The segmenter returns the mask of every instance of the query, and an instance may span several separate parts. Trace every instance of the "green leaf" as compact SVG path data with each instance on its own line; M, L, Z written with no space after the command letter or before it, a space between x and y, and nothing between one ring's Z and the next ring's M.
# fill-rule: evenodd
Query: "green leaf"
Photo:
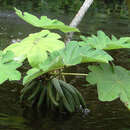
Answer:
M64 65L69 66L75 65L81 63L82 57L80 55L80 48L78 44L77 43L79 42L73 41L66 45L65 49L64 47L64 51L63 49L60 54L63 60L64 64Z
M96 50L89 47L81 47L74 41L70 43L69 42L66 47L60 50L49 53L47 59L40 63L37 67L38 68L33 68L27 72L27 76L25 76L24 80L24 84L31 81L36 78L48 72L58 69L63 68L65 66L70 66L75 65L80 63L89 62L103 62L107 63L107 62L112 60L112 57L107 54L107 53L102 50Z
M24 85L31 82L32 80L42 75L44 72L37 68L31 68L31 69L27 71L27 76L24 77L23 81L23 85Z
M89 70L91 71L88 75L86 79L90 84L97 84L97 88L99 100L104 101L110 101L114 100L118 98L128 107L129 110L130 108L130 74L129 74L130 72L124 68L120 66L112 66L108 64L101 64L98 66L89 66Z
M27 73L27 76L24 77L23 84L26 84L30 82L34 79L48 72L61 68L64 66L61 58L58 52L56 51L52 53L51 53L45 61L40 64L39 64L38 68L34 68L30 69Z
M80 54L82 58L82 63L91 62L99 62L108 63L108 62L113 60L113 59L109 54L102 50L98 49L97 50L93 49L92 48L88 46L83 46L85 47L81 47L80 50L81 51Z
M57 20L56 19L52 20L48 18L46 17L48 16L41 16L41 17L40 19L33 15L26 12L23 13L19 10L15 8L16 14L25 21L29 23L30 24L31 24L36 27L38 27L46 29L57 29L65 33L70 32L78 32L80 31L76 28L70 27L61 22Z
M0 83L1 85L4 81L9 80L9 81L16 80L20 80L21 76L20 72L16 70L16 69L22 65L22 64L15 61L14 62L14 58L13 60L14 56L13 52L9 51L8 51L5 53L4 54L1 50L0 53Z
M109 50L116 49L126 48L130 48L130 37L125 37L118 39L114 36L112 34L112 39L109 38L104 32L100 31L98 31L97 34L97 36L93 35L90 37L85 38L84 36L81 36L81 38L83 41L84 42L79 42L79 45L84 46L91 46L92 48L99 49Z
M31 66L34 67L39 66L37 65L43 62L43 61L47 59L48 55L47 51L48 52L50 53L52 52L56 50L57 50L61 49L65 47L63 42L59 40L60 37L61 36L55 33L51 33L51 32L47 30L43 30L43 31L37 33L31 34L26 38L24 39L19 43L12 44L6 48L5 49L4 51L10 50L13 51L17 60L22 61L26 58L27 58Z
M102 50L96 50L92 48L89 46L83 46L81 47L77 41L73 41L68 44L66 46L62 52L61 50L61 54L64 64L64 65L69 66L75 65L80 63L93 62L102 62L109 63L107 62L113 60L113 58L108 54Z
M54 51L54 52L49 55L51 56L48 56L47 61L46 59L43 63L39 64L39 68L45 73L51 71L61 68L64 66L62 58L60 55L61 54L57 51Z

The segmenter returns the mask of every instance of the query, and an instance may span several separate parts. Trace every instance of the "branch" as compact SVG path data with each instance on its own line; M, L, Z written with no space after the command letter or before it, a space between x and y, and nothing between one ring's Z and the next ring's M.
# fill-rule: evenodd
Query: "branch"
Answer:
M71 27L77 27L83 18L85 14L93 2L93 0L85 0L83 4L76 15L73 19L71 23L70 24ZM65 40L66 38L65 42L66 44L71 41L72 38L74 33L72 32L67 34Z
M66 76L64 75L70 76L68 75L73 76L87 76L89 74L79 73L67 73L62 72L59 74ZM57 73L50 73L53 75L57 75Z

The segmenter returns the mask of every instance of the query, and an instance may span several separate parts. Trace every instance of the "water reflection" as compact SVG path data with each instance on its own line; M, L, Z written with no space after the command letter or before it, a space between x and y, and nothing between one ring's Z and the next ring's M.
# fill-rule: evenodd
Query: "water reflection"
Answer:
M2 113L0 113L0 129L17 129L21 130L19 129L24 130L30 130L26 128L28 128L27 125L24 124L27 123L27 119L26 121L23 117L14 116L10 116L6 114Z

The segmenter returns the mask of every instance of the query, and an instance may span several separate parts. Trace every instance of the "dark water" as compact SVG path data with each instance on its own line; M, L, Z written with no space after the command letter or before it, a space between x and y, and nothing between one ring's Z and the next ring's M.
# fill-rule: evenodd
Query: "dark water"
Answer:
M39 113L37 116L36 112L30 109L26 109L21 107L18 97L19 93L19 88L22 86L15 83L9 83L7 82L0 86L0 129L3 130L130 130L130 113L118 99L112 102L102 102L98 101L96 87L83 87L84 82L82 78L78 77L70 77L71 80L81 92L85 98L88 108L92 111L85 117L80 113L76 113L72 115L59 115L56 113L47 112L49 113L42 115ZM103 30L107 33L116 35L117 37L124 36L130 36L130 20L126 19L121 19L117 17L113 17L99 14L97 16L87 15L82 22L79 27L81 31L81 33L86 35L94 33L98 30ZM7 45L11 44L11 40L22 39L30 33L38 31L39 29L33 27L25 23L16 17L13 13L5 12L0 12L0 48L2 49L6 47ZM117 63L129 69L130 69L130 63L127 59L130 57L130 53L129 49L124 51L117 51L113 54L115 57ZM48 12L44 14L52 18L57 18L61 19L66 23L70 23L72 16L58 15L53 14ZM83 66L87 66L83 64L83 65L76 67L77 71L85 73L87 69ZM75 70L75 68L71 68L71 71Z

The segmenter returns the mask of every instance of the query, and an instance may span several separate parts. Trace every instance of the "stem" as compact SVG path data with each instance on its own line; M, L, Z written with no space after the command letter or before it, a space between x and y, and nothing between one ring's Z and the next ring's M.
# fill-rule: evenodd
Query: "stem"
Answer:
M63 75L67 75L80 76L87 76L89 74L79 73L65 73L63 72L59 74ZM50 74L56 75L58 73L52 73Z
M73 19L71 23L70 24L71 27L77 27L83 18L85 14L91 5L93 1L94 0L85 0L83 4L80 9L76 15Z
M76 15L73 19L71 23L70 24L71 27L77 27L83 18L85 14L93 2L93 0L85 0L83 4ZM73 32L69 33L67 36L66 34L66 38L65 42L66 44L71 41L71 40L73 36Z

